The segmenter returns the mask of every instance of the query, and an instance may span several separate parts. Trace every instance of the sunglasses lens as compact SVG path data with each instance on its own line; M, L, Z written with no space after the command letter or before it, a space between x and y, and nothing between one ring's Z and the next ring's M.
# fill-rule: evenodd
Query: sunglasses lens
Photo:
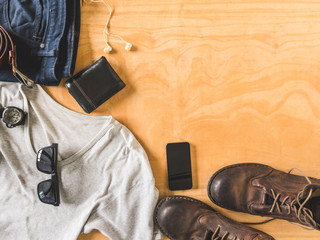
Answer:
M53 173L54 171L54 151L55 151L54 147L48 147L40 149L37 155L37 168L41 171L45 173Z
M39 183L38 185L37 192L38 190L38 195L41 201L45 203L50 204L56 205L57 203L57 198L55 192L55 185L54 185L52 180L50 179Z

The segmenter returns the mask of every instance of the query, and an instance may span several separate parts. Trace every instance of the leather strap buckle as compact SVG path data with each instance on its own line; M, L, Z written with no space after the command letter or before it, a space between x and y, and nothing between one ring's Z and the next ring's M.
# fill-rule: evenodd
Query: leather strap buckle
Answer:
M8 62L12 67L12 71L17 80L28 87L32 87L32 84L35 83L20 71L18 70L17 66L16 47L13 43L13 41L9 34L4 28L1 24L0 27L0 68L2 68L5 64L5 62ZM9 47L11 47L11 50L9 50Z

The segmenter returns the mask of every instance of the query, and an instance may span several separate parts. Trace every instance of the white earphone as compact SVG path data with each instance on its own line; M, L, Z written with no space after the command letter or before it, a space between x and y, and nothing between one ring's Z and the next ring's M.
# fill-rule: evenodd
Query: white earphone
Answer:
M104 51L106 54L111 52L112 51L112 47L107 43L106 45L107 45L104 49Z
M132 49L133 45L125 40L119 35L111 34L109 31L109 25L110 21L113 11L112 7L110 5L107 1L103 0L85 0L86 3L104 3L106 7L107 7L109 11L109 15L106 23L104 28L103 35L106 46L104 49L104 51L106 54L112 52L112 47L110 46L108 41L108 37L114 37L119 39L125 43L125 49L126 51L130 51Z
M127 43L125 47L125 50L130 51L132 47L132 44L128 42Z

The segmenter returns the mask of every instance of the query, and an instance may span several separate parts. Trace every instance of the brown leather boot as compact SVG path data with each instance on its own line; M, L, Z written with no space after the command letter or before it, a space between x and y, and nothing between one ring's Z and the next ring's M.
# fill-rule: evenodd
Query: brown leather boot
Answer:
M211 207L200 201L189 197L181 196L170 196L161 200L156 207L154 216L155 222L163 233L172 240L275 240L272 237L262 232L239 223L227 218L213 210Z
M282 172L265 165L252 163L242 163L228 166L217 171L211 178L208 184L208 195L212 202L224 208L232 210L263 216L268 216L274 218L284 219L292 222L296 222L315 229L320 230L320 179L304 177Z

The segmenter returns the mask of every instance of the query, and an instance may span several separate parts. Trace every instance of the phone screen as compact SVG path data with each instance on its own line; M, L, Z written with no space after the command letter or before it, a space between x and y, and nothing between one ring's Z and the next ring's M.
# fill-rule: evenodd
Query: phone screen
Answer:
M168 180L170 190L183 190L192 188L192 172L191 165L190 148L190 144L187 142L180 142L176 143L168 143L166 147L167 156L167 160Z

